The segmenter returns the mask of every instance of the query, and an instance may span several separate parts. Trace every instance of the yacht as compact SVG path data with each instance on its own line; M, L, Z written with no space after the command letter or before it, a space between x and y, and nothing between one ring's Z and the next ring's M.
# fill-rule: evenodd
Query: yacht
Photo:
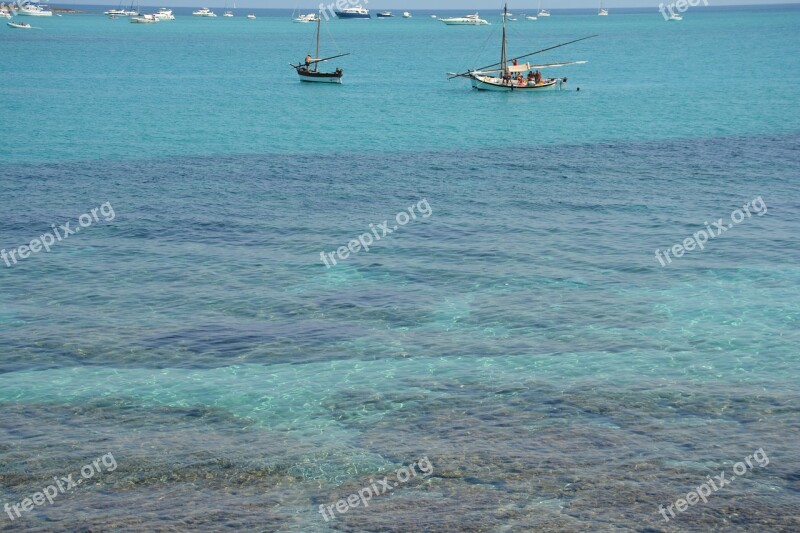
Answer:
M143 15L129 18L131 23L148 24L157 23L160 19L156 18L155 14L143 14Z
M380 12L376 14L377 18L390 18L394 16L391 11L386 11L384 12Z
M345 8L340 11L335 11L336 16L343 19L350 18L363 19L367 19L371 18L369 11L365 8L361 6L354 6L356 7Z
M681 21L683 20L682 16L676 13L673 13L669 16L668 21Z
M412 16L409 11L404 11L403 14L403 18L412 18Z
M489 25L488 21L480 18L478 13L461 17L443 18L439 20L447 25Z
M161 21L166 20L175 20L175 16L171 10L166 8L160 8L153 16L157 19Z
M541 4L541 0L540 0L539 5L538 17L549 17L551 16L549 11L545 9L542 9Z
M49 17L53 15L53 12L47 9L46 10L47 6L41 5L35 2L29 3L24 3L19 6L17 12L17 16L32 16Z
M223 17L234 17L234 15L232 11L225 11L223 15Z
M126 14L125 10L121 9L111 9L109 10L104 12L103 14L109 16L109 17L126 16Z
M251 19L250 20L256 19L256 17L253 13L247 15L247 19Z
M193 16L206 17L216 17L217 15L212 11L208 8L205 7L201 9L193 12L192 14Z
M525 18L528 20L534 21L537 20L537 16L526 16Z
M309 13L304 15L300 15L292 20L297 23L306 23L317 22L319 16L315 13Z

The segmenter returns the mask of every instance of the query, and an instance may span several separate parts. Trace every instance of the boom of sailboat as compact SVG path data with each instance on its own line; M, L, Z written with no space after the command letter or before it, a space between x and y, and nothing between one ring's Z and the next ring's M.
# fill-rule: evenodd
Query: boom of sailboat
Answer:
M526 54L512 58L508 58L507 61L511 61L518 60L551 50L598 36L598 34L589 36L563 43ZM458 77L469 77L470 72L483 71L502 64L503 61L484 66L461 73L450 73L450 77L447 79L452 79ZM584 61L580 63L587 63Z

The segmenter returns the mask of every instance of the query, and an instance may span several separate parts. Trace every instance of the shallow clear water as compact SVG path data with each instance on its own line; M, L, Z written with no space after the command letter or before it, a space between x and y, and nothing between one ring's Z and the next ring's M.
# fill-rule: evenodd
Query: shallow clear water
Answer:
M797 112L799 74L799 9L718 10L697 7L679 24L665 24L657 13L555 16L540 23L513 22L510 47L519 54L596 32L600 37L540 57L542 62L587 58L589 64L561 69L572 90L542 95L479 94L444 73L495 61L498 28L448 28L420 12L413 20L331 21L331 52L348 51L343 86L301 86L286 63L303 58L314 29L264 11L256 21L182 18L150 27L83 14L33 22L39 32L0 31L3 47L0 115L8 147L1 164L0 245L7 252L107 202L114 212L44 251L0 269L0 503L16 503L109 452L119 467L14 520L1 513L1 530L292 531L796 531L798 527L798 266L800 116ZM760 448L771 460L666 523L658 510ZM327 522L317 511L426 456L434 470ZM431 211L328 269L319 252L331 252L424 199ZM663 267L655 256L721 218L729 230ZM731 224L731 212L759 197L766 210Z

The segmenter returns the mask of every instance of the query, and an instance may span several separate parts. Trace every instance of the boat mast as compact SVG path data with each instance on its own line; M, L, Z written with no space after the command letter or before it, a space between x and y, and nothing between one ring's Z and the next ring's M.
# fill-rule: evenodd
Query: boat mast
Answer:
M507 63L506 40L506 22L507 8L507 4L504 4L503 21L502 39L501 54L501 65L502 73L504 76L507 72Z
M320 45L321 21L322 16L318 14L317 20L318 24L317 23L316 48L315 59L319 59L320 55L319 54ZM317 72L318 70L318 66L319 62L314 62L314 71Z

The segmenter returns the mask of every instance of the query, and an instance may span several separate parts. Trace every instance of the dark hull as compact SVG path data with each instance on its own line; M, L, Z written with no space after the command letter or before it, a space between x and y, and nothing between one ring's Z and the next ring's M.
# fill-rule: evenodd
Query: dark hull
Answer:
M372 17L368 14L348 13L344 13L339 11L335 11L335 15L339 18L346 19L369 19Z
M342 71L330 73L310 71L300 68L302 69L296 69L301 81L311 82L334 83L341 83L341 79L343 75Z

